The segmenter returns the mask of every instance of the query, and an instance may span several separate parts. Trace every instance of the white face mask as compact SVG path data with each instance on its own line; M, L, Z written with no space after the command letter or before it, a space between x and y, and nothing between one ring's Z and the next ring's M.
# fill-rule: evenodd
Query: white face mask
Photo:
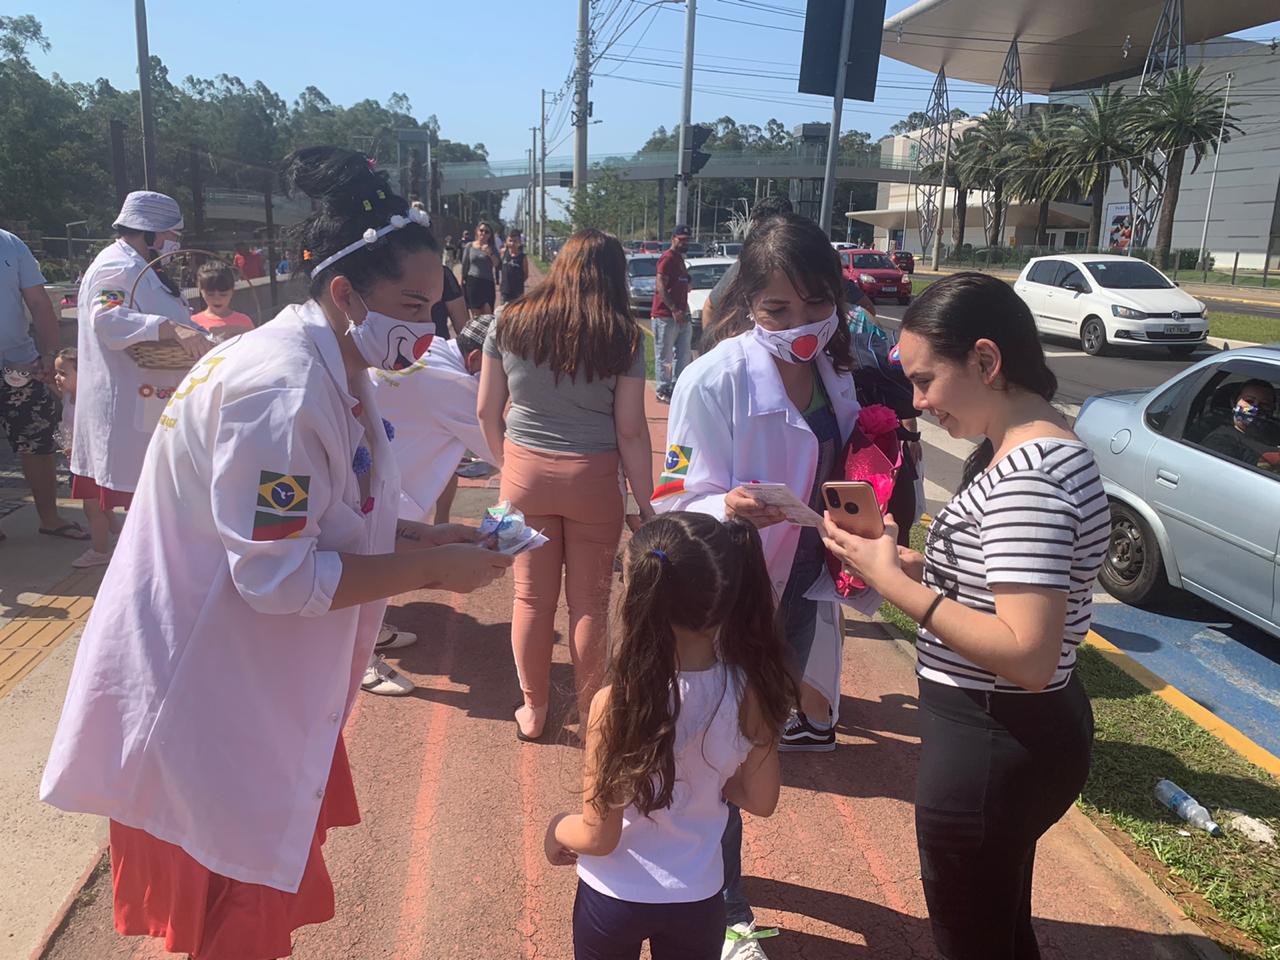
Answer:
M178 252L181 248L181 242L173 239L166 239L158 246L158 252L161 256Z
M811 361L830 341L836 330L839 320L837 311L833 309L831 315L824 320L785 330L775 331L769 330L756 323L753 329L753 337L770 353L787 363L802 363Z
M372 367L388 370L402 370L410 366L427 353L434 336L434 324L411 324L371 310L364 303L363 299L356 295L367 311L363 323L357 324L348 316L349 325L346 332L352 339L364 360Z

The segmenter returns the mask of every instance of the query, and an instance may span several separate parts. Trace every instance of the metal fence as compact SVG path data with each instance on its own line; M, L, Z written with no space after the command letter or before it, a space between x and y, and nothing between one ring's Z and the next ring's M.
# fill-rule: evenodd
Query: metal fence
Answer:
M1200 262L1200 250L1193 248L1176 248L1170 251L1168 265L1162 271L1175 281L1190 281L1234 286L1263 288L1280 285L1280 270L1271 270L1271 261L1275 258L1256 251L1219 252L1206 255L1205 262ZM1157 259L1152 248L1138 248L1131 251L1112 248L1091 247L1009 246L981 247L965 244L959 247L945 247L941 263L951 266L964 266L980 269L1001 268L1018 271L1036 257L1051 256L1101 254L1122 254L1153 263ZM1240 267L1242 256L1246 263L1262 261L1262 268Z

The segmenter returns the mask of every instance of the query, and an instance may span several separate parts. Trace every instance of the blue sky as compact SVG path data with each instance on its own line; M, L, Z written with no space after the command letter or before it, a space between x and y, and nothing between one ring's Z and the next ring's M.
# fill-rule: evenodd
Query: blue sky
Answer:
M177 0L149 0L150 51L163 59L174 78L231 73L248 82L260 79L290 101L310 83L343 105L369 97L384 101L393 92L407 93L419 118L435 112L446 137L471 143L484 142L493 160L523 159L538 117L539 89L560 90L570 72L577 14L577 0L386 0L364 4L346 0L312 0L303 4L265 0L219 0L204 4ZM830 100L795 93L795 80L769 77L798 70L804 0L699 0L696 77L693 113L695 121L729 115L740 122L762 123L773 116L788 124L829 118ZM637 0L593 0L602 13L618 7L603 32L608 38L616 24L636 23L609 53L631 58L629 62L601 61L592 90L595 123L589 131L591 154L637 149L658 125L672 126L679 117L679 89L656 84L679 84L684 21L683 6L661 6L635 16L645 5ZM81 82L104 76L125 89L136 85L133 0L16 0L9 13L35 12L52 44L50 52L33 56L39 69ZM847 102L843 127L882 135L894 121L925 105L932 76L882 57L876 103ZM990 87L952 83L951 104L976 113L990 104ZM566 104L549 111L549 144L557 155L571 151ZM1253 39L1268 39L1280 31L1275 24L1246 33ZM888 0L889 15L908 7L913 0ZM795 15L760 11L759 7L793 11Z

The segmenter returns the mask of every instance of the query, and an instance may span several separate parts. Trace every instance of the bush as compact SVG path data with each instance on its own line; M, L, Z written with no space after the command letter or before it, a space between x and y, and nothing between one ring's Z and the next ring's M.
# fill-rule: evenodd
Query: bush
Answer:
M42 273L47 283L58 283L75 282L80 269L76 263L63 259L50 258L38 261Z

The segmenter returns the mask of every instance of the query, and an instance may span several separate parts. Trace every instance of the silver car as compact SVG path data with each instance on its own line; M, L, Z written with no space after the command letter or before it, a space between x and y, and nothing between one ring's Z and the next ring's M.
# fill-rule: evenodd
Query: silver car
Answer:
M645 316L649 316L656 287L656 269L660 254L649 254L641 253L628 256L627 261L629 296L632 308L635 313Z
M1112 534L1099 582L1118 600L1142 605L1170 587L1183 589L1276 636L1280 636L1280 427L1276 409L1280 386L1280 344L1225 351L1198 363L1152 391L1121 391L1090 398L1082 407L1074 428L1095 453L1112 507Z

